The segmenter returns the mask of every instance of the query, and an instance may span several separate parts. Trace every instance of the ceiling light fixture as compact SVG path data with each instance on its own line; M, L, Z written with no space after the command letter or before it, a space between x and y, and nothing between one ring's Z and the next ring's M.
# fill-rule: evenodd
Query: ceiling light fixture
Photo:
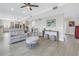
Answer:
M12 11L14 11L14 8L9 9Z
M24 5L19 8L25 8L26 7L31 11L32 11L32 7L40 7L38 5L34 5L30 3L23 3Z

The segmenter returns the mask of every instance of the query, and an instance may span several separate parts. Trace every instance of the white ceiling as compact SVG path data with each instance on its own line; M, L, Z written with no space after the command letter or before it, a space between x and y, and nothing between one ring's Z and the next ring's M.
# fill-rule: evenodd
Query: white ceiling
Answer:
M10 16L10 18L21 18L28 17L26 18L37 15L44 12L46 10L50 8L52 9L54 6L59 5L59 3L31 3L34 4L39 5L39 7L35 7L31 8L34 10L30 11L25 8L19 8L23 5L25 4L17 3L0 3L0 17L5 17L3 16L8 17Z
M50 17L50 15L54 16L52 15L62 13L66 16L64 17L74 16L78 16L79 18L79 11L78 13L79 9L79 4L75 3L77 4L72 3L74 4L60 3L31 3L34 4L39 5L39 7L35 7L31 8L34 10L30 11L25 8L19 8L23 5L25 4L19 3L0 3L0 18L7 18L11 19L9 18L13 19L17 19L28 18L34 18L34 17L38 18L43 17L47 15L48 16L49 15ZM51 9L55 6L56 6L60 7L56 10ZM31 17L31 16L32 16L33 17Z

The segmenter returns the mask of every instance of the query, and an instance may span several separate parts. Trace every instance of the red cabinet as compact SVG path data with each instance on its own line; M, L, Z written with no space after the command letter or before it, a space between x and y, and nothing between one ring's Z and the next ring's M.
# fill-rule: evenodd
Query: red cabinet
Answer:
M79 39L79 26L76 26L75 29L75 38Z

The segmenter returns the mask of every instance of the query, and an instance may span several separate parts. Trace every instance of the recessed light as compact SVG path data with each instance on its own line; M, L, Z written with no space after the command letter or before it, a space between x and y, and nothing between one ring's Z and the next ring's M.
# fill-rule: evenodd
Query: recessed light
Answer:
M14 11L14 8L9 9L12 11Z

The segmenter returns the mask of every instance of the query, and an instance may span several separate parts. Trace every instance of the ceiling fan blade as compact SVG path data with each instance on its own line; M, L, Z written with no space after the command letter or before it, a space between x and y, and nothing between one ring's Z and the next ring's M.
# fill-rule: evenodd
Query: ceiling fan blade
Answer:
M23 4L28 5L27 3L23 3Z
M31 6L29 9L32 11L32 10Z
M32 7L40 7L37 5L29 5Z
M26 3L29 5L30 5L30 3Z
M23 8L27 6L22 6L19 8Z

